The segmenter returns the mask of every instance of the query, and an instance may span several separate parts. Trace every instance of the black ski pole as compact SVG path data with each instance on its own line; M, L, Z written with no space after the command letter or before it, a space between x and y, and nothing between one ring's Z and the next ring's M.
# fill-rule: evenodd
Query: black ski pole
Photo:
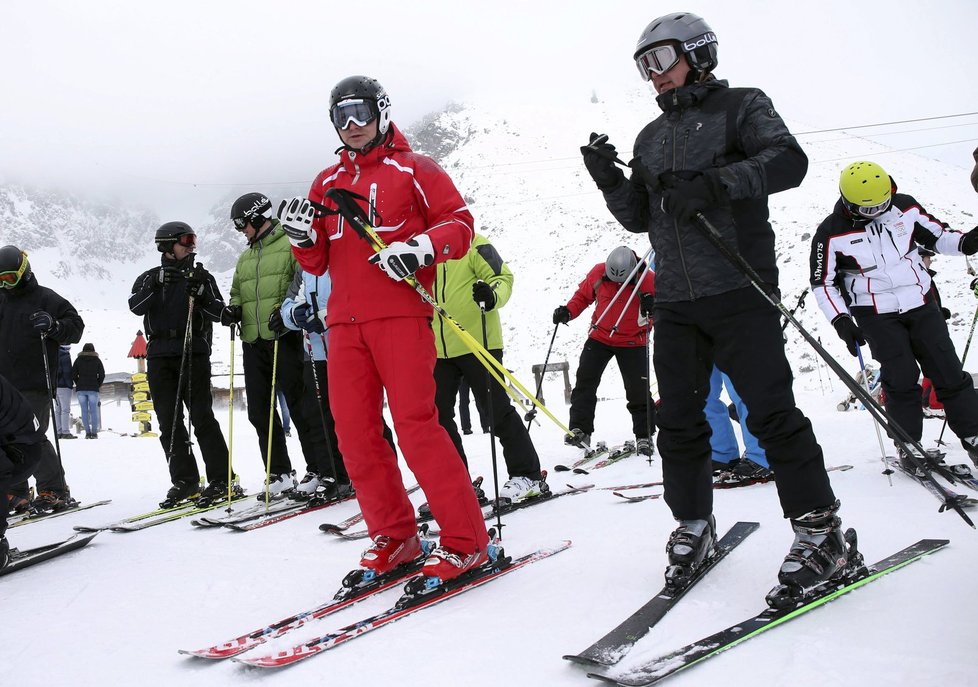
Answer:
M303 332L307 347L307 351L309 356L314 385L323 432L327 455L330 466L332 478L338 483L337 465L332 447L323 402L323 395L316 367L316 362L313 356L313 349L308 332ZM313 311L312 317L318 317L319 311L316 292L312 290L309 294ZM325 353L327 343L325 334L319 334ZM324 359L324 365L328 364Z
M653 322L650 314L646 327L645 357L646 369L647 399L646 421L647 437L650 449L650 454L647 458L647 462L652 465L653 440L654 436L652 415L653 415L654 402L651 391L651 339Z
M790 313L793 317L799 308L804 308L804 302L805 298L809 292L809 287L805 287L805 288L801 293L795 306L790 311ZM785 331L789 323L786 318L782 326L782 332L786 332Z
M195 305L195 299L191 294L188 301L188 312L180 364L173 417L171 424L171 432L167 457L167 465L171 464L174 453L175 437L176 429L182 408L183 384L188 361L188 351L192 346L192 321Z
M69 492L65 474L57 429L54 416L55 412L54 395L46 344L47 336L47 332L42 332L40 336L42 347L42 357L44 365L45 376L48 393L48 398L51 416L50 423L54 427L54 431L56 455L58 460L58 467L60 472L62 489L67 498Z
M932 467L953 484L957 481L953 474L939 468L919 442L911 437L855 380L816 340L794 317L780 300L773 287L766 284L741 254L728 246L716 228L701 212L697 212L695 225L726 259L746 276L756 290L788 320L845 385L864 405L877 422L883 426L894 441L900 445L922 471L928 481L940 488L931 471ZM635 171L650 188L656 191L663 187L636 156L628 166ZM975 524L963 510L957 499L946 498L940 512L952 508L970 527L975 528ZM910 445L919 453L919 457L910 450Z
M559 325L557 324L554 329L550 344L546 353L545 360L535 393L535 398L540 399L543 381L546 374L550 356L553 348ZM530 410L523 416L527 423L527 432L529 432L537 412L536 406L532 406Z
M499 540L503 539L503 528L501 520L499 493L498 464L495 436L495 419L493 410L492 391L492 380L487 367L485 373L486 408L490 430L490 439L491 457L493 472L494 500ZM485 302L479 302L482 330L483 348L488 351L486 316L486 306Z
M971 327L962 356L961 360L962 368L963 366L968 354L978 318L978 308L976 308ZM945 442L942 440L944 432L947 427L947 417L945 416L939 436L935 443L941 447Z

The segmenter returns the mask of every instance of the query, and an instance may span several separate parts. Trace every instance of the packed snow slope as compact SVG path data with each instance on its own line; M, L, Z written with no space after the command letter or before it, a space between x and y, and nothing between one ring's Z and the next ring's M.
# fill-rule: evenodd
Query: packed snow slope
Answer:
M589 685L581 670L561 660L561 655L582 649L641 605L662 586L666 539L674 524L662 499L629 505L601 489L512 514L504 531L506 549L516 555L569 537L573 548L279 674L195 661L175 653L224 641L331 598L344 574L356 564L362 544L335 541L317 531L318 523L343 519L357 510L351 502L248 534L195 530L184 520L132 534L103 533L83 551L0 580L0 673L24 685L142 683L147 685L304 684ZM852 464L853 471L832 473L845 524L857 528L867 561L876 561L922 538L950 538L948 548L671 680L676 685L867 685L976 684L971 637L978 603L970 591L978 558L978 534L952 513L938 513L938 502L920 486L901 476L882 477L877 436L865 411L836 412L844 392L797 334L787 331L798 402L813 421L829 465ZM635 133L657 113L650 93L640 89L615 100L584 101L561 108L505 108L470 102L425 121L430 145L471 203L480 230L491 238L516 275L514 296L503 312L507 363L527 386L532 383L531 364L542 363L551 335L550 312L567 299L591 266L622 242L644 254L648 240L616 226L581 164L578 149L591 130L606 133L627 159ZM837 173L854 158L876 159L931 212L960 229L971 229L978 200L961 171L837 133L800 138L813 164L802 187L771 199L785 302L792 306L807 282L809 238L835 201ZM721 531L740 519L758 521L762 526L667 616L623 664L669 651L756 613L792 538L771 484L716 493L716 515ZM68 536L74 524L102 524L154 507L169 486L160 443L103 432L98 440L61 443L71 491L82 501L113 498L109 506L9 531L12 546L30 547ZM101 278L55 270L71 247L47 247L31 255L41 281L73 299L87 322L84 340L94 342L111 373L136 369L125 356L140 321L125 309L131 279L157 259L147 225L145 251ZM959 352L964 346L976 307L963 258L939 258L934 264ZM631 437L618 373L612 365L600 390L596 437L615 444ZM554 489L569 483L609 486L659 479L660 463L633 458L585 477L550 473ZM265 474L254 431L240 408L233 417L234 464L249 492L257 490ZM257 651L279 650L387 607L398 594L392 591L266 645ZM531 432L546 468L574 459L557 429L545 419ZM853 372L857 367L811 300L798 317ZM569 360L572 372L587 331L587 316L559 330L551 361ZM473 473L491 477L489 438L476 434L464 438ZM128 406L104 405L104 427L123 433L133 432ZM543 389L553 411L566 422L561 381L553 375ZM218 329L214 358L215 372L228 371L227 332ZM967 460L953 436L947 433L950 462ZM941 423L927 421L924 444L932 447ZM201 229L201 261L209 265L208 235ZM302 470L298 441L291 439L293 465ZM220 284L227 292L231 272L220 273ZM217 411L226 430L230 423L226 408ZM215 209L215 232L227 211Z

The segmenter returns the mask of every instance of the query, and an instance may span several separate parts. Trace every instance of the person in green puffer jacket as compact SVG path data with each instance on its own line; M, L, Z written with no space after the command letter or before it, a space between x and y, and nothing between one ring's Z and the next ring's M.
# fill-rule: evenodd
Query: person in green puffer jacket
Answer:
M307 466L317 466L316 454L325 450L323 434L318 422L312 422L300 410L305 392L301 335L286 328L281 318L280 307L299 267L279 221L273 217L271 201L262 193L249 193L240 197L232 206L231 217L236 229L245 235L249 246L238 259L231 287L229 303L222 314L221 323L228 327L240 324L249 422L256 428L263 462L268 454L268 430L272 389L275 385L281 390L292 413L292 420L298 431ZM279 415L275 411L272 425L270 469L267 491L273 496L293 491L296 486L295 474L288 453L285 435ZM278 342L278 360L274 380L272 376L276 338Z
M463 447L454 418L456 400L461 380L467 381L479 407L487 407L487 401L491 401L493 432L499 438L510 478L500 490L500 500L513 502L549 493L549 488L541 473L539 458L527 430L503 387L487 375L487 370L441 317L433 322L437 352L437 360L434 371L439 422L447 431L463 460L467 464ZM514 276L487 237L477 233L465 257L437 265L433 293L439 304L467 331L481 344L483 334L480 301L486 310L486 332L487 349L501 363L503 345L499 310L511 297Z

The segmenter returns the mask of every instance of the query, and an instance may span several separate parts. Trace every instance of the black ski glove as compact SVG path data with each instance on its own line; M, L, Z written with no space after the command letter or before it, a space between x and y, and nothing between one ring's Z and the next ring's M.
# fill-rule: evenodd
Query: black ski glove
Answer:
M199 298L205 294L207 284L210 278L210 273L203 268L203 265L196 265L187 272L186 288L188 295L195 298Z
M268 325L270 330L277 335L282 335L289 331L283 320L280 309L281 308L276 307L269 316Z
M50 334L55 332L57 328L57 322L47 311L37 311L30 316L30 320L32 325L37 332L43 334Z
M941 307L940 309L943 317L946 321L950 319L952 315L951 311L947 308L945 307Z
M959 249L964 255L969 256L978 253L978 228L977 226L963 236L960 242Z
M568 324L571 318L569 310L564 304L556 308L553 313L553 322L555 325L560 324Z
M472 287L472 294L474 302L478 304L482 304L486 313L495 307L496 301L496 297L495 292L491 285L481 280L477 280Z
M854 357L858 355L858 347L867 344L862 331L848 314L841 314L832 320L832 324L841 340L845 342L850 353Z
M156 276L158 285L168 285L177 281L183 276L183 272L177 267L173 265L165 265L159 269Z
M220 322L224 326L233 326L240 323L242 318L242 309L240 305L228 305L222 310Z
M624 173L612 159L618 155L614 146L607 142L607 136L600 136L592 131L589 144L580 148L586 168L599 189L603 191L611 191L620 185L625 179Z
M715 170L708 170L698 174L690 180L679 178L673 175L669 186L662 194L661 206L664 212L683 223L687 223L693 220L697 214L718 206L726 195L719 178L719 173Z
M323 323L312 310L312 306L307 303L302 303L295 306L292 310L292 318L297 326L306 331L314 333L323 333L325 330Z
M640 298L640 312L644 317L651 318L653 312L655 300L653 294L649 293L641 293Z

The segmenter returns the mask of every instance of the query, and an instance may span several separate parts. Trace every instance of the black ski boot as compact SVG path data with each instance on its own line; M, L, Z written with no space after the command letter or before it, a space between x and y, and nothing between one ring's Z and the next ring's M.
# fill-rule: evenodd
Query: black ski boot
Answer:
M200 496L200 491L199 482L182 480L176 480L168 491L164 500L159 504L161 509L166 509L175 507L183 502L195 499Z
M215 504L227 499L229 490L227 482L223 480L212 480L201 492L195 503L195 507L200 508L204 508ZM244 490L240 487L237 476L232 477L231 492L231 498L235 499L244 495Z
M670 534L666 549L669 563L665 573L666 585L673 588L680 588L686 584L704 561L713 554L717 540L714 515L710 515L708 520L680 520L680 526Z
M10 560L9 551L9 544L5 536L0 536L0 570L7 566Z
M780 569L778 577L780 583L767 596L767 603L774 608L785 608L803 601L822 587L855 574L862 566L863 559L856 546L856 532L852 528L843 535L841 520L836 514L841 503L837 500L830 506L817 509L791 521L795 539Z
M978 436L973 436L961 440L962 445L973 463L978 467Z
M310 496L307 502L309 506L315 506L347 498L355 493L351 482L339 482L331 478L324 478L316 489Z

